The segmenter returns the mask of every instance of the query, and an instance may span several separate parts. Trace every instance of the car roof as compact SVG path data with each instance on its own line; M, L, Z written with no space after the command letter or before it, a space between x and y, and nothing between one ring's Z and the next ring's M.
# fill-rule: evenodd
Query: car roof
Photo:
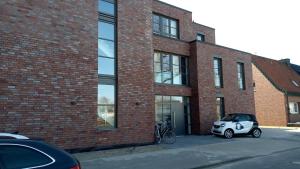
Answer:
M6 137L18 139L30 139L28 137L21 135L17 134L5 133L0 133L0 139L2 137Z

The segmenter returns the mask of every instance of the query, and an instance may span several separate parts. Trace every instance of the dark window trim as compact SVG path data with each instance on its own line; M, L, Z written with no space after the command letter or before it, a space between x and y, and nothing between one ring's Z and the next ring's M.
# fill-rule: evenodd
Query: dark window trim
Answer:
M197 35L196 40L200 42L205 42L206 38L205 39L205 34L200 32L198 32ZM198 36L202 36L202 41L200 40L198 40Z
M188 65L189 67L188 60L189 60L188 57L185 56L172 53L164 52L155 50L153 54L153 64L154 64L153 68L155 69L155 64L160 63L160 68L162 73L163 67L163 61L161 56L164 54L169 56L169 68L171 71L171 83L158 82L155 81L155 71L153 71L154 73L154 80L155 84L159 84L175 86L189 86L189 78ZM179 66L179 70L181 77L181 82L183 78L183 75L186 75L186 84L174 84L173 71L173 55L178 56L179 58L179 65L175 65L178 66ZM160 55L160 62L155 62L154 59L154 54L157 53ZM185 72L182 71L182 64L181 58L184 58L186 63ZM161 73L161 78L163 81L163 76Z
M215 72L214 61L217 60L218 62L218 72L220 75L220 80L219 78L220 82L220 86L216 86L216 83L215 86L217 88L224 88L223 75L223 59L220 57L215 56L213 59L213 64L214 74ZM213 75L215 76L215 74ZM215 79L215 77L213 78Z
M98 11L99 0L97 1L98 21L101 21L109 23L114 24L114 51L114 58L107 57L114 60L114 66L115 64L114 71L114 75L108 75L98 74L98 82L97 87L98 89L98 85L102 84L107 85L113 85L110 83L113 83L115 92L114 115L115 116L114 120L115 126L113 127L108 127L96 126L97 130L102 131L107 131L116 130L118 127L118 101L117 103L118 97L118 61L117 63L118 57L118 52L117 48L118 40L118 21L117 23L118 17L118 9L117 0L102 0L113 4L114 4L114 15L112 15ZM97 102L97 108L96 112L98 112L98 99ZM97 53L98 57L103 57L98 55L99 54Z
M240 90L246 90L245 75L245 64L242 62L237 62L238 65L240 65L241 69L241 72L239 72L240 70L237 70L238 80L238 86ZM243 84L242 88L240 87L239 80L239 73L241 73L242 79L241 77L242 81L242 86Z

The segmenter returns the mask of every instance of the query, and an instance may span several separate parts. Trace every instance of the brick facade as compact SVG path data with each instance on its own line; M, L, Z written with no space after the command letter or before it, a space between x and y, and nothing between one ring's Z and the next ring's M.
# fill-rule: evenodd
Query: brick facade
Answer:
M260 125L269 126L286 126L287 124L286 102L286 98L284 94L285 93L283 93L277 89L275 87L262 73L255 65L252 65L253 75L253 79L255 83L255 88L254 92L255 100L255 106L257 119Z
M47 141L67 149L119 145L152 143L155 118L154 95L190 96L191 107L192 134L207 134L212 123L215 119L216 95L224 96L226 113L242 112L254 113L254 101L252 83L251 57L246 53L215 45L215 29L192 22L192 14L188 11L154 0L143 0L117 1L117 128L112 130L101 130L97 128L96 123L98 78L97 73L97 25L98 17L96 0L90 1L63 1L56 3L49 1L12 1L6 0L1 2L0 11L0 107L0 132L10 132L17 131L30 137L41 137ZM163 85L154 83L153 56L154 51L167 52L189 57L190 86ZM152 30L152 12L155 12L179 20L179 39L172 39L153 35ZM224 89L218 90L214 87L212 59L216 54L224 59ZM236 62L245 62L246 91L239 91L237 84L237 77ZM205 33L206 42L202 43L195 41L197 32ZM75 100L77 104L70 104Z

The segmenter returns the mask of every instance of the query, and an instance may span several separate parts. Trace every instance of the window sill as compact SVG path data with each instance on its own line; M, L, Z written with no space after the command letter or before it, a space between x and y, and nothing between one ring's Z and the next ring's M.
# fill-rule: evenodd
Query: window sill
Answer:
M185 85L175 84L168 84L155 82L155 85L163 86L174 87L191 87L189 85Z
M118 130L118 128L108 128L96 127L96 131L99 132L114 132Z

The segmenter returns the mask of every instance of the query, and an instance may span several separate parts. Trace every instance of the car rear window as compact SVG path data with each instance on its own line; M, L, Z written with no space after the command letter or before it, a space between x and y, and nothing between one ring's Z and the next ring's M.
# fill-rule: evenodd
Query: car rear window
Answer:
M16 169L34 167L43 166L49 164L50 164L54 161L51 158L40 152L31 148L22 146L20 145L0 145L0 160L5 169Z

